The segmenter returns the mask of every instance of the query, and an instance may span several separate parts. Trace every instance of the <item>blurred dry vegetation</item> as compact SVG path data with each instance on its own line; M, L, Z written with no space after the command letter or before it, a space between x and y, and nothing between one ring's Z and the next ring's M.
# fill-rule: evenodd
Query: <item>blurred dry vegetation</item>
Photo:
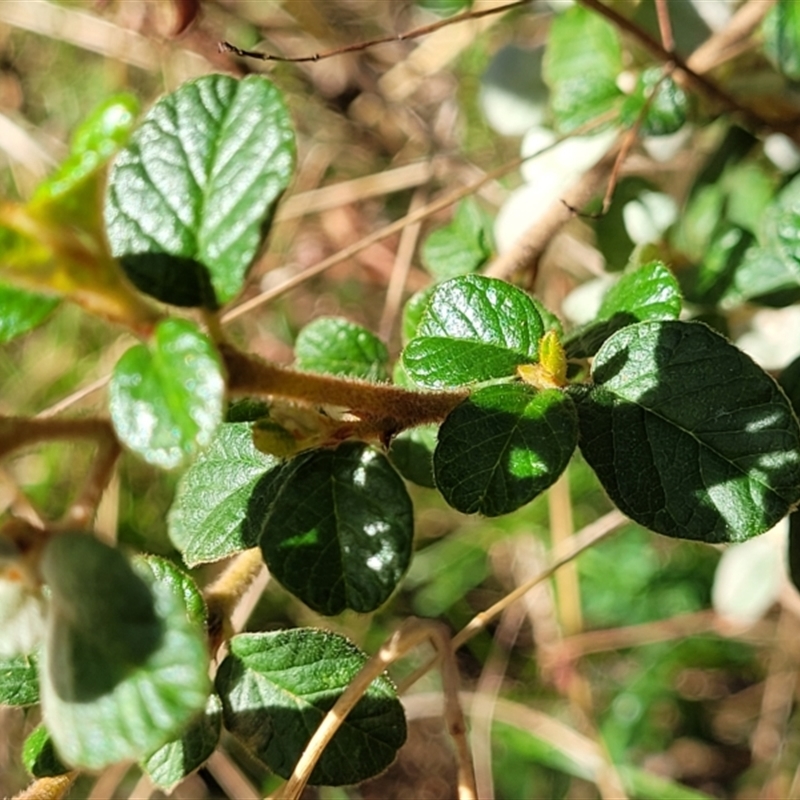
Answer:
M464 187L519 154L519 139L494 134L480 112L477 97L482 75L494 53L511 42L529 48L545 41L551 10L543 4L450 27L415 41L395 42L313 63L277 64L243 60L218 49L219 40L284 55L307 55L428 24L438 18L405 0L84 0L80 2L0 1L0 190L8 198L26 198L65 152L70 131L99 102L113 92L131 91L146 108L161 94L191 77L213 72L266 72L285 94L298 132L299 170L279 211L267 251L254 267L247 297L281 288L287 280L447 192ZM709 547L668 540L630 526L577 560L577 576L531 592L458 655L483 797L612 797L619 775L604 775L606 763L646 769L667 780L662 789L640 785L640 796L685 797L682 784L718 798L800 797L800 722L794 710L800 659L798 601L788 583L775 609L746 631L727 628L709 607L717 551ZM418 555L397 599L368 624L354 615L323 621L269 583L250 617L249 629L316 624L341 630L372 653L405 615L440 617L455 630L543 566L549 534L547 499L500 520L466 519L425 489L416 489ZM323 314L341 314L381 334L397 354L401 302L430 281L417 256L420 238L452 216L448 208L371 245L232 322L231 335L253 351L289 363L295 334L306 322ZM39 414L70 398L76 408L103 413L104 390L72 395L104 378L130 338L65 304L49 324L0 351L0 413ZM409 700L410 738L391 771L359 788L306 790L322 798L435 798L452 796L455 767L449 743L442 731L437 679L429 675ZM98 526L148 551L173 554L164 528L175 477L158 476L127 456L101 508ZM233 742L226 740L209 765L173 793L180 798L260 798L278 783ZM11 467L41 507L57 516L86 454L55 445L22 455ZM537 291L552 308L598 264L589 223L576 219L541 273ZM29 783L19 762L20 743L36 721L32 712L0 710L0 796L11 796ZM69 797L158 797L134 766L79 778ZM578 462L570 468L571 527L577 530L611 509L592 475ZM667 165L654 165L636 148L632 163L677 194L691 176L698 149ZM521 179L515 171L479 189L479 202L493 214ZM403 663L396 678L416 666Z

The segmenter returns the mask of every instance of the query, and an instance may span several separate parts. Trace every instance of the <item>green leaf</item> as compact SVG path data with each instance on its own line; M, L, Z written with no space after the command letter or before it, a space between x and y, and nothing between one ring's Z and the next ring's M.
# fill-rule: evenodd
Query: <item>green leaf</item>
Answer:
M779 193L762 213L758 235L758 245L749 249L736 270L725 298L732 301L763 300L771 295L790 292L790 299L785 304L793 301L793 297L800 289L800 243L796 233L800 226L800 177L795 177Z
M22 755L22 762L25 768L31 776L37 779L62 775L68 772L69 768L63 764L58 755L51 737L46 728L40 724L30 733L23 744Z
M38 666L38 659L34 654L29 655L19 655L8 658L0 659L0 705L17 706L24 706L33 705L39 702L39 688L37 672Z
M417 0L417 5L444 17L466 10L471 6L472 0Z
M405 369L414 382L422 386L438 389L515 376L517 365L535 362L538 356L538 344L544 332L543 322L531 299L522 291L503 281L475 275L457 277L438 285L427 304L415 338L408 343L402 357Z
M123 760L140 758L173 739L205 705L208 697L208 653L203 629L191 620L192 613L185 603L185 587L172 580L159 579L163 564L141 559L132 567L120 552L89 535L64 533L52 539L44 553L41 570L51 590L51 612L41 665L41 689L43 716L61 757L69 764L95 770Z
M700 305L715 306L724 296L732 296L739 281L737 274L739 270L760 272L760 266L748 265L748 261L756 252L756 248L752 248L753 238L751 234L739 227L723 221L717 228L711 240L707 245L702 259L696 266L683 269L679 272L681 287L688 302ZM760 277L752 276L745 282L751 287L765 287L767 283L767 274L762 272Z
M791 80L800 80L800 7L795 0L778 0L777 4L772 8L764 20L763 26L764 36L764 48L766 53L784 75Z
M639 76L635 89L623 102L620 112L620 121L626 128L635 125L654 90L654 95L648 106L640 128L640 134L647 136L659 136L671 134L680 129L685 123L689 106L689 98L670 76L663 78L663 70L659 66L644 70Z
M436 446L438 425L423 425L402 432L392 440L391 446L388 454L391 461L405 479L422 486L429 488L436 488L433 473L433 453Z
M619 331L604 344L593 362L594 385L585 392L578 403L581 450L613 501L623 512L642 525L662 534L714 543L742 541L769 530L800 498L800 427L790 405L776 383L747 356L703 324L674 321L640 323Z
M551 110L560 131L568 132L608 112L617 105L622 95L616 83L617 76L623 71L621 47L615 28L600 16L580 6L573 6L554 19L550 29L543 66L544 79L551 89Z
M181 737L164 745L142 762L142 767L148 774L155 785L168 793L188 775L203 765L213 753L219 741L221 730L222 705L218 696L213 692L209 697L205 711L192 721Z
M336 615L347 608L364 613L375 610L387 600L408 568L413 542L413 510L405 485L384 455L362 442L347 442L334 449L321 449L302 454L263 478L253 490L246 523L248 540L258 540L272 576L314 610L327 615Z
M42 324L58 305L59 299L22 290L8 285L0 284L0 344L6 343L19 336L24 334Z
M433 231L426 239L422 247L421 258L426 269L439 281L475 272L490 258L492 252L491 239L491 221L474 200L468 198L460 203L450 224Z
M559 390L538 391L525 384L487 386L475 391L447 417L440 429L438 443L434 455L435 483L449 504L462 512L496 516L509 513L526 504L554 483L566 467L577 444L577 418L572 400Z
M137 557L134 561L134 565L147 571L149 577L160 585L170 588L175 595L181 598L188 621L198 629L203 629L207 622L207 609L205 601L193 578L187 573L165 558L153 555Z
M288 778L316 728L367 660L367 656L341 635L313 629L296 629L269 633L244 634L233 637L230 643L230 654L219 667L216 683L223 705L225 726L281 777ZM334 736L311 774L310 784L338 785L355 784L381 772L390 765L406 737L405 716L389 677L381 676L373 682Z
M221 559L256 545L258 539L247 539L252 530L243 525L253 489L264 474L280 464L278 459L262 453L253 446L252 427L249 423L226 423L219 427L210 445L181 477L168 518L169 539L181 553L187 565L192 566Z
M110 412L115 431L123 443L151 464L167 469L183 465L210 444L215 430L222 419L225 390L221 361L211 341L187 320L169 319L157 325L151 346L137 345L127 351L115 365L110 388Z
M755 235L759 231L762 215L776 194L776 183L774 174L766 170L761 164L751 161L733 165L725 172L721 180L727 196L726 216L729 221Z
M417 292L409 298L404 307L403 312L401 326L402 338L404 345L416 336L419 325L430 298L436 288L435 283Z
M30 205L39 212L56 219L62 224L72 224L85 227L88 219L92 219L94 226L100 229L100 209L102 186L101 174L104 168L122 145L127 141L139 109L138 100L131 94L118 94L109 98L97 107L73 133L69 155L54 173L38 187Z
M572 333L564 344L570 358L584 358L594 355L605 340L615 332L628 325L647 320L677 319L680 314L682 302L680 289L674 275L660 262L651 262L626 273L606 292L595 320Z
M140 290L163 301L177 305L215 307L234 298L241 291L248 269L263 243L276 203L292 176L295 163L295 143L290 117L279 92L265 77L252 75L240 81L227 75L208 75L187 83L157 102L117 159L110 177L105 210L108 235L114 255L120 258L129 277Z
M387 377L388 352L383 342L366 328L342 318L324 317L316 319L301 330L295 343L295 366L301 370L358 378L373 381L385 381Z
M692 195L686 207L680 216L673 235L673 241L676 247L688 256L691 261L701 262L724 216L725 196L723 185L716 183L698 188Z

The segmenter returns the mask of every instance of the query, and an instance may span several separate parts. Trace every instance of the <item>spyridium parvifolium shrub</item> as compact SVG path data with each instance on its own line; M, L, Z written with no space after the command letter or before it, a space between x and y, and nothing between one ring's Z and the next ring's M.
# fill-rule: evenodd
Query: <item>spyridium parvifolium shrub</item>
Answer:
M261 75L239 79L219 74L195 79L162 98L138 121L135 100L122 95L106 101L75 133L69 157L26 203L0 205L0 339L6 343L45 323L61 295L140 337L115 363L109 389L110 424L101 419L0 419L1 451L52 439L87 438L97 443L97 466L87 481L88 499L99 498L122 446L157 469L183 470L168 520L170 539L184 562L125 552L91 534L92 509L40 527L8 516L0 540L4 570L0 588L0 703L41 706L42 722L25 744L25 763L35 778L136 760L156 785L170 789L209 758L225 728L279 775L288 779L317 725L367 661L367 655L339 634L311 628L231 635L224 602L199 590L188 569L258 548L273 578L317 614L372 613L392 598L413 556L414 511L406 480L433 487L457 511L491 517L513 513L549 489L579 450L614 503L632 520L659 534L716 544L745 541L772 528L800 502L800 429L791 401L773 378L718 331L693 318L701 310L762 299L786 306L800 295L800 177L770 192L757 216L744 213L735 193L754 176L740 165L757 140L732 127L745 146L721 148L691 189L683 214L660 244L635 250L590 323L569 330L522 287L478 273L493 252L487 214L471 199L426 240L420 256L436 282L409 301L403 321L404 350L394 365L379 337L344 318L316 318L297 336L294 367L267 362L238 348L224 336L219 311L240 295L296 164L293 125L279 89ZM553 21L544 68L555 126L566 132L602 117L652 137L674 133L693 112L689 93L658 67L640 64L632 92L621 91L622 47L616 30L601 17L577 6ZM313 769L312 784L356 784L388 767L407 735L403 709L388 676L372 682ZM793 4L779 3L766 42L781 69L796 69L799 36L789 20ZM797 400L796 370L789 369L784 388Z

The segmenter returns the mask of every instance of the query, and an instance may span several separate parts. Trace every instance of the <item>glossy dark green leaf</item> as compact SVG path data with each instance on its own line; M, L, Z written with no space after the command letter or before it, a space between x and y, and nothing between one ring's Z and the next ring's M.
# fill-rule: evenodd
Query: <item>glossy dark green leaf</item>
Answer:
M18 655L13 657L0 659L0 705L17 706L24 706L33 705L39 702L39 688L37 671L38 667L38 658L34 655Z
M430 233L423 244L421 255L424 266L439 282L458 276L475 272L488 260L492 253L491 240L491 220L474 200L470 198L461 202L456 211L451 223Z
M30 733L23 744L22 755L22 762L25 768L32 777L37 778L53 777L68 772L69 768L63 764L56 751L51 737L46 728L40 724Z
M213 692L209 698L205 711L192 721L181 737L164 745L142 762L142 767L148 774L154 784L168 793L188 775L203 765L213 753L220 741L222 709L220 698Z
M469 274L437 285L426 307L415 338L410 341L403 352L403 366L414 382L422 386L439 389L513 376L519 364L536 362L538 355L538 344L544 332L543 322L531 299L522 291L504 281Z
M325 317L316 319L301 330L295 343L295 365L297 369L375 381L385 381L387 377L388 352L383 342L366 328L342 318Z
M474 392L450 414L441 426L434 456L434 473L437 487L450 505L463 512L496 516L509 513L526 504L554 483L566 467L576 447L578 430L575 409L571 399L559 390L538 391L524 384L487 386Z
M794 0L779 0L765 18L763 26L764 36L764 49L767 54L787 78L795 81L800 80L800 5Z
M682 301L680 288L674 275L660 262L652 262L626 272L606 293L594 321L571 334L565 344L568 355L574 358L584 358L595 354L604 341L615 332L628 325L647 320L677 319L680 314Z
M545 80L551 90L551 110L559 129L568 132L596 118L614 108L623 96L615 81L623 69L621 48L615 28L597 13L577 5L568 9L553 20L548 37L543 67Z
M156 103L118 157L110 176L105 214L113 254L121 259L127 274L140 290L161 300L177 305L214 307L233 299L241 290L248 269L262 245L277 201L293 175L295 159L294 137L290 117L279 92L265 77L252 75L240 81L227 75L207 75L185 84Z
M8 342L17 337L41 325L58 305L59 299L22 290L8 285L0 284L0 344Z
M223 705L225 726L281 777L288 778L315 729L367 660L367 656L341 635L313 629L295 629L270 633L236 635L230 642L230 654L219 667L216 683ZM358 783L382 771L390 765L406 737L405 715L389 677L383 676L375 680L336 733L311 774L310 784L341 785Z
M402 432L392 440L391 446L388 454L391 461L405 479L422 486L429 488L436 488L433 473L433 453L436 445L438 429L438 425L423 425Z
M713 543L742 541L768 530L781 519L800 498L800 427L789 403L772 378L724 338L698 322L646 322L624 328L609 339L599 351L593 363L594 384L579 400L580 448L613 501L633 520L659 533Z
M669 76L664 79L662 67L654 67L645 70L639 75L635 89L622 103L620 118L623 126L630 127L636 124L651 96L655 92L647 107L640 129L641 135L652 136L668 135L680 129L686 121L689 105L688 97L681 87Z
M168 319L157 326L150 346L142 344L134 346L123 355L115 366L110 387L110 413L115 430L121 442L150 463L165 469L175 468L189 461L210 444L215 431L223 416L225 385L220 358L209 338L200 332L194 324L186 320Z
M41 694L44 721L65 763L95 770L123 760L141 758L171 740L205 706L209 691L208 652L203 628L191 620L192 614L185 601L185 588L173 580L159 580L160 564L153 569L146 558L131 566L121 552L102 543L88 534L64 534L53 537L45 552L41 569L51 591L51 609L47 636L41 662Z
M321 449L302 454L266 476L255 486L247 513L246 539L259 541L271 575L314 610L327 615L337 614L348 608L363 613L375 610L386 601L398 584L409 565L413 536L413 510L405 485L383 454L361 442L347 442L334 449Z
M243 423L225 423L219 427L210 445L181 477L168 518L169 537L189 566L221 559L256 545L258 540L249 540L246 534L253 532L243 525L253 489L263 475L280 464L278 459L261 453L253 444L251 424Z

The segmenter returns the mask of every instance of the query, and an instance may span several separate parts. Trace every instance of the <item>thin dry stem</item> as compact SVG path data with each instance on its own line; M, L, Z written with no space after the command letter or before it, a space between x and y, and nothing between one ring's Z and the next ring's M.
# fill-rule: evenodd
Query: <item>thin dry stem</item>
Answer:
M403 293L418 240L422 222L418 221L409 225L403 230L397 250L390 279L387 289L384 307L378 329L380 338L388 342L402 304ZM420 189L413 194L408 213L412 214L424 205L424 191Z
M577 0L580 4L588 7L607 19L618 28L632 35L655 56L660 60L666 62L672 61L703 92L723 105L730 111L739 113L750 127L757 129L764 127L786 135L800 144L800 132L794 124L780 119L767 120L757 112L742 103L705 76L695 71L688 62L675 53L669 51L659 42L635 23L612 8L597 0Z
M407 226L435 214L477 191L483 186L506 174L516 168L526 159L516 158L485 175L479 180L451 192L427 204L415 212L409 214L342 249L337 253L307 268L280 285L239 304L223 315L222 319L223 323L229 322L284 294L297 286L335 266L348 260L369 247L401 231Z
M163 50L155 43L139 33L126 29L79 9L40 0L3 0L0 4L0 22L18 28L49 37L152 72L160 72L164 66ZM169 57L177 79L181 81L209 73L212 68L211 63L198 54L183 50L171 52Z
M376 196L386 195L425 184L437 174L439 165L444 165L449 159L441 158L428 161L415 162L380 173L368 175L292 195L282 202L273 219L276 223L366 200Z
M577 567L574 561L566 565L554 575L556 587L560 622L565 635L570 636L578 633L583 628ZM574 535L574 527L568 475L565 471L547 493L552 545L554 549L563 547Z
M315 62L346 53L359 52L378 45L394 42L410 40L428 35L442 28L463 22L501 13L530 3L533 0L514 0L513 2L497 5L486 9L469 11L399 34L389 35L364 42L354 43L320 53L294 57L277 55L241 49L226 41L220 42L220 48L225 51L231 52L241 57L251 58L264 61L275 61L296 63Z
M551 552L549 565L488 609L476 615L452 640L453 652L471 639L493 619L536 586L553 575L556 571L585 551L617 530L628 519L620 512L615 510L610 512L584 528L563 545L563 549ZM432 668L436 665L438 657L434 657L405 679L398 688L400 695L405 692Z
M472 751L475 768L477 793L481 800L494 800L494 787L492 761L492 728L494 720L494 710L503 682L509 659L509 655L526 615L526 611L523 605L512 605L502 613L494 639L494 645L482 671L475 690L476 698L470 709Z
M378 652L370 658L327 714L307 745L290 778L277 796L282 800L298 800L316 763L338 729L374 680L384 673L388 666L425 641L431 642L442 660L442 677L445 700L445 717L449 731L455 742L458 761L459 800L475 800L476 796L471 756L466 738L466 726L459 699L459 676L446 628L440 623L412 618L407 620Z
M556 646L555 658L559 660L575 660L588 654L641 646L678 639L682 639L707 633L719 633L718 618L713 610L702 611L638 625L591 631L568 637Z
M594 778L603 765L603 759L598 744L557 719L537 710L504 698L498 698L494 706L494 719L545 741L583 772L587 773ZM438 716L442 715L442 697L435 693L418 693L405 697L403 701L408 720ZM479 699L475 692L463 691L460 694L461 703L468 711Z
M655 3L662 45L666 51L672 53L675 47L667 0L655 0Z
M750 0L739 8L726 26L711 36L693 52L687 60L687 65L697 73L703 74L739 54L754 44L752 35L757 29L776 0Z
M484 274L503 279L510 279L515 275L523 272L527 273L527 284L533 285L541 257L555 236L575 215L574 209L582 208L599 193L608 180L614 168L621 145L621 138L606 154L571 187L564 194L563 198L555 200L545 213L520 237L510 249L495 259Z
M206 763L206 767L215 780L226 793L228 797L238 800L262 800L262 795L255 788L243 772L223 750L217 748Z

